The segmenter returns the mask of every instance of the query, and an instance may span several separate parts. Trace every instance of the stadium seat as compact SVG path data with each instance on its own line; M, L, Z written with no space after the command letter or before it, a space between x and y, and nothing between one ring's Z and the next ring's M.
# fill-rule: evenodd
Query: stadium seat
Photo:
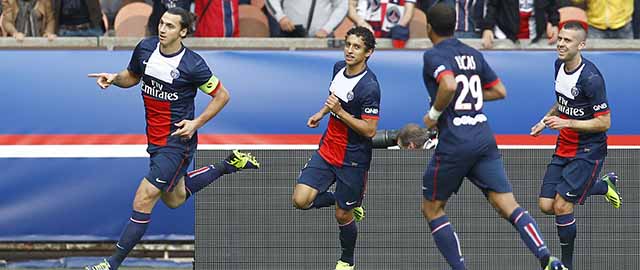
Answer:
M558 10L560 14L560 22L563 22L569 20L576 20L584 22L587 22L587 18L586 13L584 10L577 7L573 7L569 6L567 7L563 7Z
M265 4L265 0L251 0L251 5L254 6L258 7L259 9L263 9L262 8Z
M239 25L240 37L268 37L270 36L268 23L267 18L257 6L251 5L239 5Z
M152 7L148 4L140 2L133 2L135 3L130 3L122 7L118 12L115 18L114 28L116 37L141 37L145 36L148 19L152 11Z
M413 17L410 23L410 37L411 39L418 38L427 38L427 33L426 28L427 20L426 16L424 12L418 8L415 8Z
M354 23L350 20L351 19L345 18L339 26L338 26L334 32L334 37L337 39L344 39L344 38L349 30L354 27Z

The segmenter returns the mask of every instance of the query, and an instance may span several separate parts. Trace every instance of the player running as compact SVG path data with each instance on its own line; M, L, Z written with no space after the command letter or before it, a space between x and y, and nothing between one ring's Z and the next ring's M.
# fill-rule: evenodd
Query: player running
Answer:
M424 123L429 128L437 127L439 131L439 142L425 172L423 179L423 198L422 209L431 229L431 233L439 250L453 269L466 269L458 238L444 210L447 201L452 194L457 192L465 177L482 190L489 202L503 218L509 221L519 233L523 242L538 259L543 269L564 269L562 263L551 255L545 244L536 222L516 201L513 195L493 133L482 110L485 101L497 100L506 97L506 90L481 53L453 38L455 23L455 10L447 4L438 3L428 11L427 33L434 47L424 53L423 79L431 99L431 109L424 117Z
M367 61L374 51L375 39L370 31L363 27L355 27L346 34L344 52L345 60L334 64L333 77L330 88L330 94L321 110L308 119L307 125L312 128L318 127L320 121L327 113L331 113L328 126L321 140L319 149L311 158L302 170L292 197L293 205L299 209L321 208L336 205L335 216L339 226L342 254L336 265L335 270L351 270L355 268L354 252L357 236L357 227L354 221L362 219L364 214L361 204L364 196L369 168L372 156L372 145L371 138L375 135L379 116L380 90L376 75L367 67ZM335 194L327 189L336 182Z
M617 174L609 173L597 180L607 153L607 137L606 132L610 127L610 111L603 77L595 65L581 55L581 50L585 47L587 34L582 24L578 22L567 22L561 28L557 46L558 58L555 63L555 89L557 102L539 123L531 127L531 135L538 136L545 127L560 131L557 141L556 150L544 176L539 197L539 207L545 214L554 215L562 252L562 261L569 269L573 269L573 253L577 227L573 212L574 204L583 204L590 195L604 195L614 208L621 207L621 198L616 189Z
M140 183L133 202L133 213L120 238L116 245L115 253L101 263L85 268L89 270L116 270L128 254L143 236L151 220L151 211L160 198L169 208L176 208L183 204L188 198L223 175L243 169L256 169L260 165L251 155L235 151L222 162L187 173L187 169L190 164L197 147L197 130L219 113L229 100L229 92L211 71L202 57L193 51L183 46L182 41L186 36L192 22L191 14L180 8L173 8L165 12L160 21L158 28L159 36L142 40L136 47L131 58L128 68L116 74L105 73L89 74L90 77L96 77L98 85L104 90L112 84L126 89L141 82L141 92L144 103L146 115L148 146L147 150L150 155L149 172ZM203 113L194 118L194 100L198 89L212 97Z

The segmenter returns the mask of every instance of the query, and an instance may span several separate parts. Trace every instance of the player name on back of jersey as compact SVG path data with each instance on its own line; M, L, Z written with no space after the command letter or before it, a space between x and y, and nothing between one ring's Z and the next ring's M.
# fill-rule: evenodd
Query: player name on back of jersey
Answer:
M143 92L149 95L158 99L166 100L170 101L174 101L178 100L178 96L179 97L177 92L169 92L163 91L164 84L163 86L163 84L152 79L150 79L151 85L147 84L143 79L141 88Z
M458 55L454 57L460 70L474 70L476 69L476 65L474 57L469 55Z

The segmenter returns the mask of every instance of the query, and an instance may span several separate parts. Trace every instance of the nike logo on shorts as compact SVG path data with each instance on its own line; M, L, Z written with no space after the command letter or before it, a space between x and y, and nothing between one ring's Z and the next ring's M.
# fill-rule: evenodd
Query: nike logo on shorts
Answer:
M569 192L568 191L565 195L569 197L575 197L578 195L572 194Z
M356 201L352 201L354 202L346 202L346 205L349 206L353 205L354 204L358 202Z
M161 183L165 184L166 183L168 182L162 180L158 178L157 177L155 181Z

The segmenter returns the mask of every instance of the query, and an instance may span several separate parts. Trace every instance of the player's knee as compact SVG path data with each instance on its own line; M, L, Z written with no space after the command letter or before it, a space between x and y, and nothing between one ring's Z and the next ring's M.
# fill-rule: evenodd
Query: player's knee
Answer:
M551 203L544 201L539 201L538 205L540 210L545 214L550 215L554 215L553 203Z
M295 196L295 194L292 198L292 203L294 207L298 209L305 210L309 208L310 201L305 198L299 196Z
M335 217L339 224L345 224L349 222L353 219L353 215L351 212L343 210L336 210L335 215Z
M179 207L184 203L172 200L163 200L163 201L167 207L172 208L170 209L175 209Z
M143 212L147 212L151 210L153 207L153 205L152 200L149 200L141 198L140 199L136 197L136 198L133 203L133 206L134 210Z
M421 210L424 217L429 221L430 221L445 214L444 212L444 208L440 205L434 202L433 203L429 202L426 202L422 204Z
M573 212L573 207L571 203L560 200L555 200L553 206L553 211L555 215L561 215L568 214Z
M157 199L149 194L144 193L142 194L136 194L136 196L134 200L133 205L134 210L144 212L150 212L153 208Z

